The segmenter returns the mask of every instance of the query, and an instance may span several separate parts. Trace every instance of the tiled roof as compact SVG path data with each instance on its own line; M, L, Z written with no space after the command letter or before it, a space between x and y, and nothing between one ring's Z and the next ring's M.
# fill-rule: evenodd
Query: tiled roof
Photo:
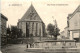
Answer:
M71 17L69 19L73 17L75 14L75 13L80 12L80 4L75 11L71 14L68 15L68 17Z
M35 19L35 18L40 21L43 22L41 18L40 17L32 4L31 5L27 11L20 20L20 21L29 20L30 18ZM31 20L30 19L30 21L31 21Z

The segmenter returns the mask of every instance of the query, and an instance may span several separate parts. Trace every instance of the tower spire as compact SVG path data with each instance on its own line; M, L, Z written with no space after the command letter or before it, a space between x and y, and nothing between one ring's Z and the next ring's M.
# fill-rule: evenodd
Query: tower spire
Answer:
M31 0L31 4L32 6L32 2Z
M57 22L55 18L55 28L57 28Z
M55 18L54 20L54 16L52 16L55 27L56 29L57 27L57 22Z

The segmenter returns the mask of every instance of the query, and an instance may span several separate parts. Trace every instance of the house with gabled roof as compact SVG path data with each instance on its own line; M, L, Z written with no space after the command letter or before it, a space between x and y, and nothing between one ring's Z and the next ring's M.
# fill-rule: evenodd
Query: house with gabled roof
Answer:
M67 22L69 30L69 35L71 40L73 40L80 41L80 4L75 11L71 14L69 14L67 18Z

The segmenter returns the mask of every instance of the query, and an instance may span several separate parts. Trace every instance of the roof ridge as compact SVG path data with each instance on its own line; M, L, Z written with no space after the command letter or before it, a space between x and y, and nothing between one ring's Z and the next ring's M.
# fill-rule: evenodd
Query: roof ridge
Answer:
M68 15L68 16L72 17L68 19L71 19L73 17L76 12L80 12L80 3L76 9L75 9L73 13Z
M35 14L36 12L36 14L41 21L42 23L43 21L40 17L33 5L32 3L30 6L23 16L20 20L24 20L26 18L30 18L28 17L31 12L33 11Z

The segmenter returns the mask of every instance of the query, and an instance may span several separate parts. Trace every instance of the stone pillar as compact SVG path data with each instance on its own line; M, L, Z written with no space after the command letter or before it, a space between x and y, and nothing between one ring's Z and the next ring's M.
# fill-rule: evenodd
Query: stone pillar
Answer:
M31 34L31 22L29 22L29 34Z
M39 27L39 35L41 41L41 23L38 24L40 24Z
M37 28L37 35L39 36L40 35L39 32L40 27L40 23L38 23Z
M33 34L35 37L36 29L36 23L34 21L34 25L33 28L34 26L33 30Z
M71 32L70 30L70 40L73 40L72 30Z
M33 35L34 27L34 21L32 24L32 33Z
M37 37L37 33L38 29L37 30L38 26L38 23L36 23L36 35Z
M30 22L29 30L30 28L30 34L32 34L32 29L33 25L32 27L32 22Z
M41 25L41 38L43 35L43 31L42 22Z
M20 30L21 28L23 32L23 36L26 37L26 22L20 22Z
M29 38L30 36L30 31L31 33L30 28L30 21L28 24L29 34Z
M36 26L36 22L35 25L35 37L37 32L36 29L37 31Z

